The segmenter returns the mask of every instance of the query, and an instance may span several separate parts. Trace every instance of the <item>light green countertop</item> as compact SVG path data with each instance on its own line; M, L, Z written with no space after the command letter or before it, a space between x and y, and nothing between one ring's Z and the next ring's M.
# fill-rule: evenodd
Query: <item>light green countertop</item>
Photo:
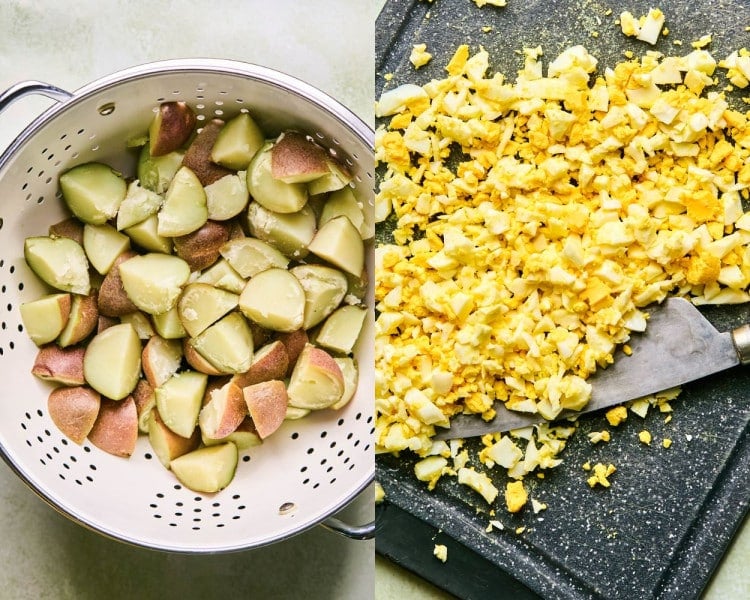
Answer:
M0 90L26 78L44 81L71 91L114 71L142 63L169 58L202 57L235 59L268 66L302 79L336 98L370 123L373 92L373 24L377 10L370 2L329 0L302 3L291 0L260 2L141 0L79 0L75 2L10 0L0 3ZM12 600L62 600L156 598L296 598L347 599L372 598L374 582L374 541L352 541L319 527L265 548L223 555L198 556L176 555L135 548L99 536L64 518L41 501L4 465L0 462L0 598ZM4 149L14 137L51 102L44 98L24 98L0 114L0 149ZM373 519L372 490L367 490L342 514L349 522L361 524Z

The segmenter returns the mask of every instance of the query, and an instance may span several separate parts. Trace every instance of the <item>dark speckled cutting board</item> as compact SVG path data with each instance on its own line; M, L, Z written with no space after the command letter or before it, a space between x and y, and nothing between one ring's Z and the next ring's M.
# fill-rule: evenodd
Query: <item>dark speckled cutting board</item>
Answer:
M750 368L738 368L685 386L668 424L663 414L652 411L644 420L632 414L607 444L590 445L585 433L608 428L604 417L597 414L581 419L579 431L563 453L564 463L540 480L526 478L531 495L550 507L536 515L529 510L512 517L500 509L496 517L506 526L502 531L485 532L490 516L476 494L445 477L431 494L412 475L414 457L382 455L377 458L377 476L388 498L378 509L377 551L461 598L628 599L697 599L746 514L750 498ZM468 43L474 52L481 45L491 53L491 68L512 77L522 64L518 51L525 47L541 45L548 60L569 45L583 43L604 67L621 60L627 48L639 55L651 47L623 36L614 21L624 5L606 0L508 0L507 8L478 7L470 0L389 0L376 23L376 95L384 89L386 72L394 76L388 87L408 82L421 83L444 76L444 66L459 44ZM630 0L626 8L638 16L657 4L664 8L670 33L654 48L670 55L690 52L690 42L709 32L714 36L709 49L718 60L734 49L750 45L750 3L737 0L706 2L673 0L662 4ZM750 306L708 307L703 312L722 331L750 320ZM610 489L589 489L582 463L611 462L617 466ZM431 63L416 71L407 59L414 43L425 43L434 57ZM444 564L431 556L435 542L448 546L448 561ZM637 433L644 428L651 432L655 441L649 448L638 441ZM670 449L660 447L663 437L674 440ZM504 487L503 476L494 473L498 487Z

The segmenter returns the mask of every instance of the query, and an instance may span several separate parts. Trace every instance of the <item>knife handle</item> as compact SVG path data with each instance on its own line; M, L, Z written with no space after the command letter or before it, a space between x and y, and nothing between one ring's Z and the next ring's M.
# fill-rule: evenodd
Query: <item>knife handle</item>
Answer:
M741 364L745 365L750 363L750 324L746 324L737 328L732 331L732 339Z

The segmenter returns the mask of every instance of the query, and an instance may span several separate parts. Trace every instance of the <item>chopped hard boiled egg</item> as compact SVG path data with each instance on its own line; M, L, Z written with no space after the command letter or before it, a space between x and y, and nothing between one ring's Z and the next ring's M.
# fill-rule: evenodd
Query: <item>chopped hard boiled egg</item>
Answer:
M582 46L572 46L544 65L542 48L524 49L524 66L515 79L489 73L490 54L460 46L446 67L447 76L419 86L407 83L384 92L375 107L381 122L374 139L380 177L375 206L376 220L394 223L391 240L376 248L376 443L378 452L412 451L420 457L417 476L432 487L441 475L453 474L492 504L499 489L460 445L439 449L432 437L459 412L494 417L496 401L513 410L538 414L548 420L585 407L591 395L590 375L612 363L618 347L628 353L630 334L648 327L648 305L677 294L700 305L750 301L750 214L742 206L750 196L750 130L746 114L733 109L714 83L720 68L735 85L750 85L750 52L742 48L719 62L704 48L710 39L704 39L684 56L666 56L654 51L605 67ZM502 467L518 485L527 474L558 465L560 452L575 428L544 425L485 438L478 458L484 468ZM619 20L624 32L652 44L664 32L664 13L654 8L643 18L624 13ZM644 417L651 405L667 413L676 390L628 404L633 412ZM614 466L596 465L588 484L608 486ZM620 405L605 414L610 425L617 426L628 417L628 408ZM591 442L608 441L608 431L592 433Z

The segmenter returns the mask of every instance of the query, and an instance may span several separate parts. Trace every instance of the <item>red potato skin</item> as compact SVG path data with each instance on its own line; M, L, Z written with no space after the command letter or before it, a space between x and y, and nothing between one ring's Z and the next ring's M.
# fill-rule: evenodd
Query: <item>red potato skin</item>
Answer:
M229 239L230 227L228 223L213 221L208 221L201 227L192 233L174 238L174 247L177 255L188 263L192 271L202 271L215 263L220 256L220 248Z
M211 151L220 131L224 125L224 121L220 119L213 119L207 122L193 140L184 155L182 164L192 170L204 187L209 185L234 172L211 161Z
M138 416L135 401L131 395L123 400L118 401L102 398L98 416L88 436L89 441L101 450L113 455L126 458L133 454L138 436Z
M289 367L289 357L285 346L280 340L276 340L269 345L268 352L253 362L248 370L244 373L233 375L233 381L241 388L265 381L277 379L283 379L287 374Z
M78 386L74 387L61 387L52 391L48 398L48 410L50 417L61 432L78 445L83 443L93 427L100 409L101 396L98 392L86 386Z
M261 439L265 439L276 431L281 425L285 419L288 400L286 387L283 381L277 380L263 382L243 388L244 398L257 433Z
M300 354L309 341L308 333L303 329L301 329L291 332L278 334L277 339L283 343L287 350L288 358L288 363L287 376L290 376L296 362Z
M40 347L31 370L32 374L43 380L56 382L68 386L76 386L85 384L83 370L83 362L85 351L84 347L77 347L59 348L56 344L53 343Z
M149 148L150 155L155 157L167 154L178 149L186 143L195 128L197 119L193 110L185 102L164 102L159 107L159 112L161 119L158 135L155 139L151 140Z
M122 262L139 255L135 252L131 251L126 251L116 258L112 267L103 280L98 293L98 307L100 315L111 317L120 317L138 310L134 303L131 301L124 289L119 271L119 266Z
M276 179L282 180L300 175L311 174L310 176L322 176L329 171L326 159L326 153L321 147L309 140L301 133L293 131L288 131L281 136L271 149L271 174Z
M204 431L205 435L213 439L221 439L233 433L242 422L247 415L247 406L243 394L243 390L234 383L229 383L226 391L227 397L227 403L220 422L216 430L210 432Z

